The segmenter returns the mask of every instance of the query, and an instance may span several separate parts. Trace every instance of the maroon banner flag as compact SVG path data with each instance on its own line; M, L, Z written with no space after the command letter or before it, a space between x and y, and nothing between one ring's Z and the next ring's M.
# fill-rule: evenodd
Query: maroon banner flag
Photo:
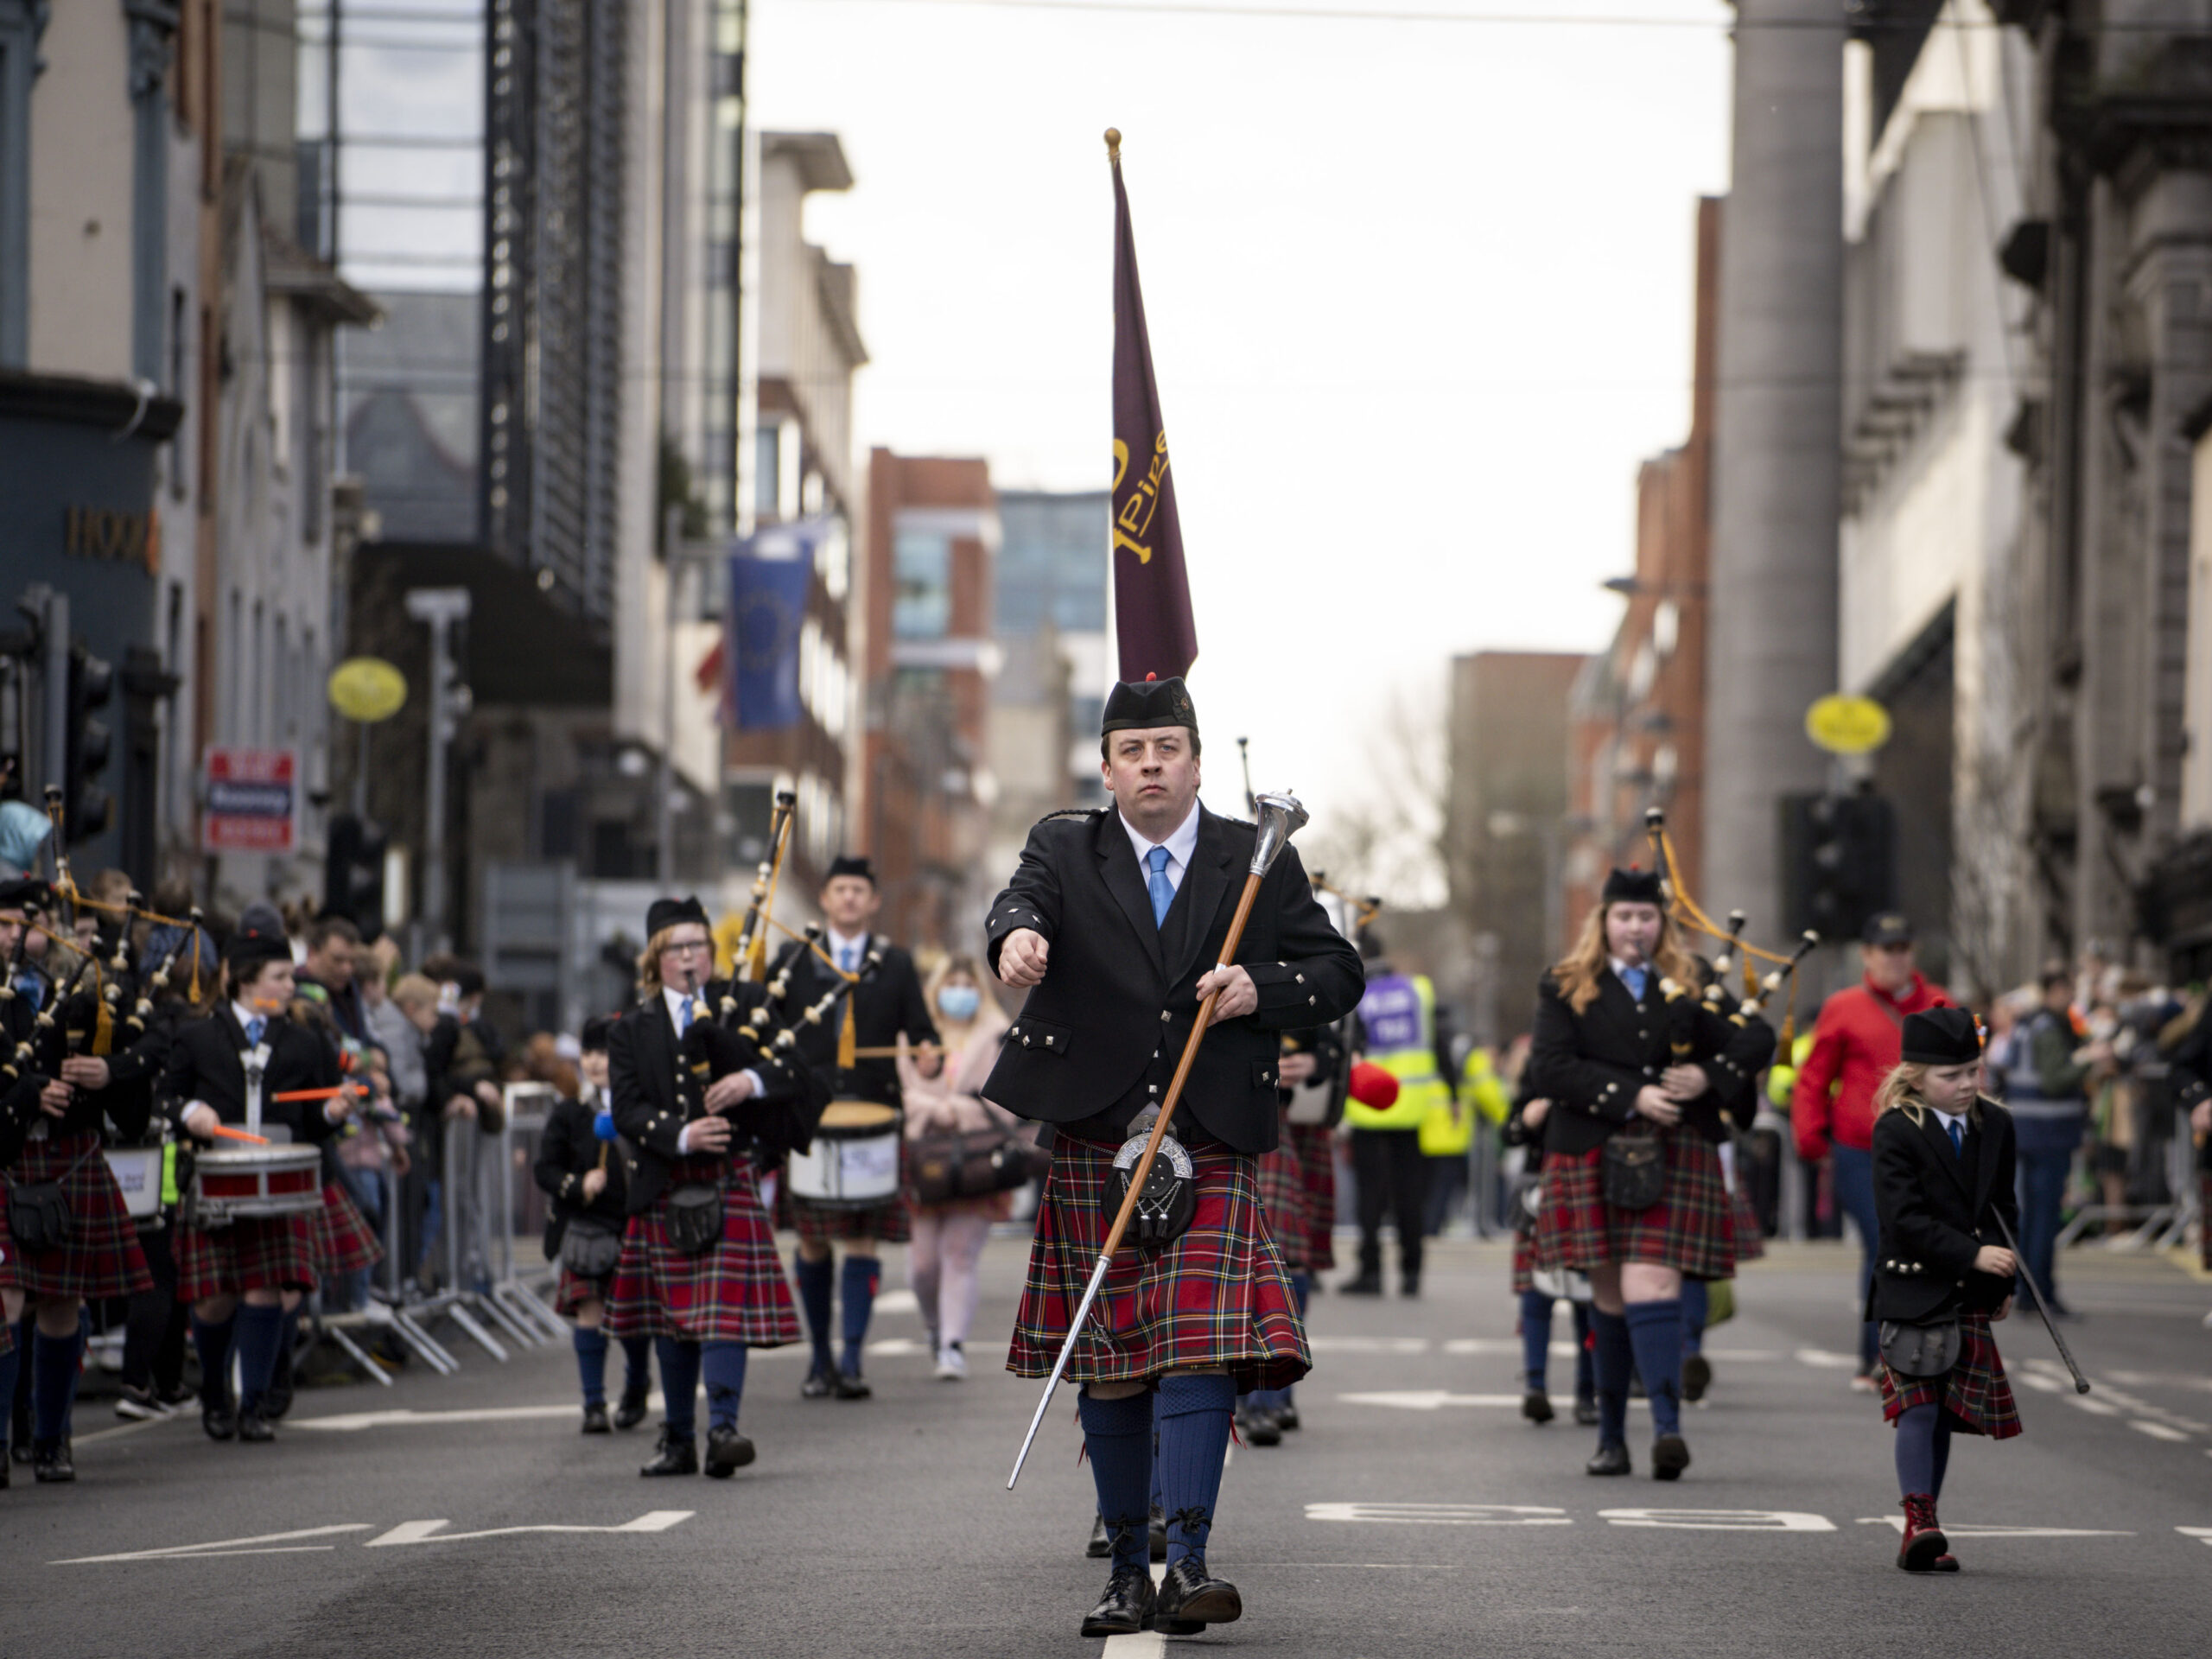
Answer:
M1198 652L1167 446L1153 369L1128 201L1118 154L1119 133L1107 132L1116 200L1113 396L1114 472L1111 495L1114 576L1120 677L1125 682L1184 675Z

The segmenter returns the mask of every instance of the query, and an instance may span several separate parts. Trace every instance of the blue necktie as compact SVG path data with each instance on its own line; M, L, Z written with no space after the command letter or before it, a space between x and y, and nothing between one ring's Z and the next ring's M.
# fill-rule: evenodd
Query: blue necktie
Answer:
M841 944L839 950L839 967L843 972L849 973L855 971L858 947L849 944Z
M1166 868L1170 856L1169 851L1165 846L1154 846L1147 854L1147 862L1150 871L1147 886L1157 926L1161 925L1174 898L1174 888L1166 876Z
M1630 966L1621 969L1621 976L1633 996L1639 1003L1643 1000L1648 977L1648 969L1641 966Z
M688 996L680 1002L677 1027L679 1038L685 1034L696 1017L695 1000Z
M1963 1153L1963 1132L1961 1123L1957 1119L1950 1119L1947 1123L1949 1137L1953 1145L1955 1156L1962 1160Z
M250 1046L259 1046L266 1027L266 1020L257 1015L246 1021L245 1034Z

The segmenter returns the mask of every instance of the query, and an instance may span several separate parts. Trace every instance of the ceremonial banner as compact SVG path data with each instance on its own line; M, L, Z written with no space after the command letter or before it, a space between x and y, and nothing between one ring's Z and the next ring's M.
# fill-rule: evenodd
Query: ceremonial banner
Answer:
M1112 552L1120 677L1125 682L1184 675L1198 653L1167 447L1154 378L1140 285L1128 204L1120 165L1117 131L1108 134L1116 202L1113 397Z

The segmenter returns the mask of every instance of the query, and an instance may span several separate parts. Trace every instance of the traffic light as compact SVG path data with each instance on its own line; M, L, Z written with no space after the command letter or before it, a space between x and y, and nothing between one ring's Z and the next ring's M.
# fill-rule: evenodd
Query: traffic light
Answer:
M96 713L110 702L115 685L112 666L79 644L71 647L68 662L64 785L65 824L67 840L73 844L94 839L106 831L113 815L113 796L97 782L109 761L113 740L110 727Z
M1895 819L1889 802L1871 795L1787 795L1781 799L1781 867L1785 928L1793 933L1812 929L1828 943L1857 939L1872 915L1895 907Z
M388 832L374 823L346 812L332 818L328 833L324 911L346 917L355 924L364 941L373 941L384 932L385 870Z

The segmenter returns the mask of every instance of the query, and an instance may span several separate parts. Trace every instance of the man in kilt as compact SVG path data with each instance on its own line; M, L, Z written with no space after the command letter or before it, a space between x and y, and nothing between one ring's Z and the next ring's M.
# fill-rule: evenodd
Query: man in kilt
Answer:
M1254 826L1218 817L1198 804L1200 736L1187 689L1176 678L1116 685L1103 712L1102 774L1115 803L1109 810L1053 815L1033 827L1010 886L991 905L986 925L988 960L1002 982L1030 992L984 1091L989 1100L1057 1129L1007 1367L1024 1377L1049 1376L1109 1228L1117 1198L1109 1176L1116 1150L1165 1095L1203 998L1217 992L1213 1030L1198 1052L1173 1128L1190 1156L1190 1222L1180 1234L1149 1243L1124 1241L1069 1362L1100 1506L1113 1541L1113 1575L1082 1633L1189 1632L1241 1616L1238 1591L1208 1573L1205 1556L1237 1391L1288 1386L1312 1363L1287 1272L1260 1205L1257 1160L1278 1143L1280 1033L1334 1020L1357 1004L1363 982L1357 954L1335 931L1314 898L1294 849L1286 849L1260 886L1235 963L1216 969L1255 844ZM1156 1596L1145 1561L1157 1394L1159 1488L1168 1515L1167 1574Z
M776 1012L794 1025L845 976L855 975L836 1020L798 1024L799 1052L831 1100L858 1099L897 1108L901 1102L896 1062L888 1053L901 1035L921 1051L912 1060L925 1077L936 1077L944 1061L935 1049L940 1039L910 953L868 931L881 901L872 863L865 856L836 857L818 897L827 928L820 944L829 963L804 941L791 941L779 955L769 977L787 988ZM793 1271L815 1355L801 1391L808 1398L866 1399L872 1393L862 1376L861 1354L881 1274L880 1243L908 1239L911 1221L903 1196L896 1192L878 1205L826 1205L790 1191L790 1214L799 1240ZM830 1332L832 1285L838 1274L832 1250L840 1243L846 1249L836 1298L842 1311L842 1351L833 1358ZM837 1064L841 1036L848 1031L856 1046L880 1052L846 1067ZM880 964L868 972L868 958L880 950Z
M608 1300L606 1328L615 1338L652 1338L661 1372L667 1416L655 1458L639 1470L646 1477L691 1475L702 1469L695 1440L695 1396L703 1375L710 1414L704 1472L722 1479L755 1459L755 1446L736 1428L749 1348L781 1346L798 1341L798 1326L758 1186L762 1163L782 1154L792 1103L819 1108L815 1082L804 1066L785 1066L716 1023L709 983L714 950L708 917L696 898L661 898L650 906L639 971L641 1000L608 1033L609 1101L622 1144L630 1217Z
M1523 1090L1554 1103L1544 1128L1544 1189L1535 1240L1537 1268L1580 1270L1590 1276L1600 1446L1586 1467L1593 1476L1630 1473L1624 1420L1631 1365L1643 1379L1652 1408L1654 1478L1675 1480L1691 1460L1681 1427L1683 1280L1726 1278L1732 1273L1732 1215L1716 1145L1724 1137L1723 1100L1770 1058L1775 1035L1764 1020L1710 1006L1698 995L1699 967L1676 938L1661 878L1654 873L1613 870L1572 952L1542 977Z

